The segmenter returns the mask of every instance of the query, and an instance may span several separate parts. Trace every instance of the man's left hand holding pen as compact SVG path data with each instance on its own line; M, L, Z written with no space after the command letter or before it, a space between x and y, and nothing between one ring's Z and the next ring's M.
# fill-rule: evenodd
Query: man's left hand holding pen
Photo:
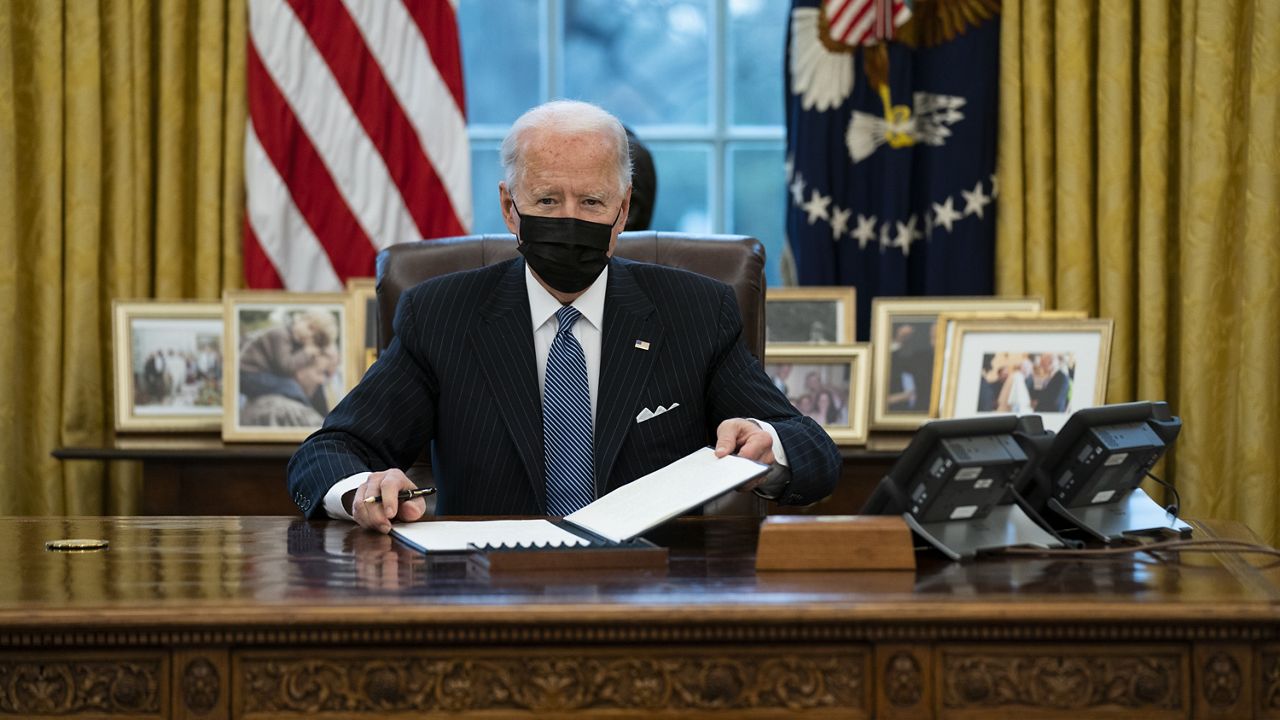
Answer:
M371 473L364 483L355 490L350 509L354 519L359 525L385 534L390 532L392 519L398 519L404 522L411 522L421 519L426 513L426 503L422 496L431 492L414 492L410 499L402 501L400 497L401 492L418 491L417 487L400 469L393 469ZM369 502L365 501L379 496L381 501Z

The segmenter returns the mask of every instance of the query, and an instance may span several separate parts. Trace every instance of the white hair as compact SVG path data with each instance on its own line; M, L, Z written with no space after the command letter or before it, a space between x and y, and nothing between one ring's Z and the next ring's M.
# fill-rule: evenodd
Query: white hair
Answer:
M632 169L628 140L625 129L618 119L603 109L591 103L573 100L554 100L535 107L527 111L515 121L502 143L500 157L508 190L515 187L524 169L523 152L523 138L530 129L547 128L563 133L575 134L600 133L610 138L615 146L619 194L624 192L631 179Z

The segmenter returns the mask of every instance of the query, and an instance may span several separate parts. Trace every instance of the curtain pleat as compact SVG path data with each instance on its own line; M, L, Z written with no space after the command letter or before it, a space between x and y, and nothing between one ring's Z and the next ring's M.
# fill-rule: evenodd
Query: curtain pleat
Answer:
M65 507L61 465L48 454L60 440L62 396L62 363L63 269L65 210L63 199L65 117L62 67L65 35L62 5L54 2L0 3L0 81L4 102L0 104L4 132L0 139L0 253L7 261L0 264L0 328L7 340L0 359L0 431L0 502L5 513L59 512Z

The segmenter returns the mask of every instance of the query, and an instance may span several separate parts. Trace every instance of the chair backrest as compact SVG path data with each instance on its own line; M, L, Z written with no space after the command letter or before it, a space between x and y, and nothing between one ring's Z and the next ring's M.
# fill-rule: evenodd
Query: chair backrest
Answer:
M724 282L733 288L743 319L743 338L748 349L763 363L765 334L765 304L764 251L759 239L737 235L701 235L647 231L620 233L615 255L623 258L690 270ZM378 345L381 350L388 345L393 334L392 321L400 293L427 279L453 272L481 267L517 257L515 237L506 233L457 237L392 245L378 253L377 261L377 292L379 307Z

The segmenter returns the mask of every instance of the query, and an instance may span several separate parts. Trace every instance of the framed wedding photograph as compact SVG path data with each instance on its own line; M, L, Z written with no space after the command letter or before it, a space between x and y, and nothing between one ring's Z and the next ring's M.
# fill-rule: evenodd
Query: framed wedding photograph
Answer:
M1036 312L948 312L940 314L937 319L934 342L936 350L933 372L932 406L931 411L934 417L940 417L941 407L941 398L947 395L949 388L944 370L955 348L955 325L958 321L989 320L1081 320L1089 318L1085 311L1061 310L1051 310Z
M815 348L792 346L766 350L765 369L774 384L783 392L798 411L819 423L838 445L865 445L868 436L867 401L870 382L870 350L866 343Z
M766 292L766 344L803 345L842 344L854 343L855 337L855 289L851 287L812 287L769 287Z
M870 339L873 353L873 367L870 428L878 430L914 430L934 415L935 332L938 316L944 313L965 312L1040 312L1044 302L1038 298L950 297L878 297L872 299Z
M378 356L378 340L379 310L376 292L376 280L372 278L352 278L347 281L347 290L350 302L349 314L351 327L349 335L351 340L348 344L351 354L351 366L353 370L353 385L359 381Z
M237 291L225 293L223 307L225 327L224 350L227 366L222 435L225 441L299 441L321 426L324 418L349 389L354 375L347 345L349 340L348 316L349 297L342 293L295 293L264 291Z
M216 431L222 426L223 406L223 306L219 302L138 300L113 302L115 429L121 432L187 432Z
M1081 319L1035 318L1031 319L964 319L953 321L954 348L946 362L940 418L974 417L992 414L1039 414L1047 430L1058 431L1074 411L1104 404L1114 321L1107 319Z

